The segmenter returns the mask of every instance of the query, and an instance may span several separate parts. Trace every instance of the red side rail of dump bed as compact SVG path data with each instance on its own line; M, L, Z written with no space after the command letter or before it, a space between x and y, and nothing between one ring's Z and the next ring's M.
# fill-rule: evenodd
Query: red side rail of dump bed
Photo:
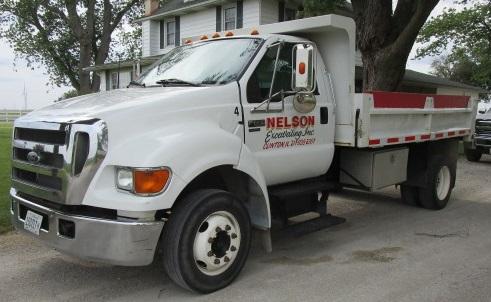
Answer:
M379 147L389 145L436 140L467 136L471 135L475 114L475 110L473 102L469 96L464 96L386 92L377 91L358 95L355 104L361 111L358 132L358 147Z

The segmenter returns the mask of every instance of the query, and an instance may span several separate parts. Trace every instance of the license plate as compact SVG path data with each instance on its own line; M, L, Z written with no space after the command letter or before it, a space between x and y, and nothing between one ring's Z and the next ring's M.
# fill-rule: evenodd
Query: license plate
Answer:
M41 227L43 217L42 216L38 214L28 210L26 216L24 223L24 229L28 231L37 235L39 235L39 231Z

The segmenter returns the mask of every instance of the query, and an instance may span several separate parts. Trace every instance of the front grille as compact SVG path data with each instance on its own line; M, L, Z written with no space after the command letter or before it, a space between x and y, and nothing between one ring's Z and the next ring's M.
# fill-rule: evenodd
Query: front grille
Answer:
M490 136L491 138L491 120L477 120L476 123L476 135L481 136Z
M60 145L65 145L67 133L63 130L52 130L38 129L20 128L20 127L15 129L15 139L43 143L47 144Z
M54 176L45 175L24 170L17 168L13 168L13 174L14 178L18 179L31 184L38 186L60 191L62 190L62 181L60 177Z
M41 159L40 158L39 164L51 167L60 169L63 168L64 158L63 160L63 155L38 151L39 154ZM31 150L27 149L15 148L13 150L13 157L16 161L17 160L25 162L28 162L28 153L33 150Z
M79 124L73 123L23 122L21 118L15 122L12 156L12 185L18 194L27 194L33 197L61 204L80 204L91 180L105 155L107 146L107 130L104 122L97 120L83 121ZM96 143L91 145L91 141Z

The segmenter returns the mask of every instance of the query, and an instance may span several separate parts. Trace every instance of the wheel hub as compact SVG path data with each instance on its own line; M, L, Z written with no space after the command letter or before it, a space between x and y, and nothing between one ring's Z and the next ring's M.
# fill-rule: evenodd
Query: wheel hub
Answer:
M447 197L448 193L450 190L451 176L449 168L446 166L442 166L439 171L436 178L436 194L439 200L443 200Z
M208 216L200 225L196 234L193 247L193 253L196 264L199 270L205 274L210 275L217 275L223 272L234 262L240 247L240 228L238 223L234 216L230 213L225 211L218 211Z

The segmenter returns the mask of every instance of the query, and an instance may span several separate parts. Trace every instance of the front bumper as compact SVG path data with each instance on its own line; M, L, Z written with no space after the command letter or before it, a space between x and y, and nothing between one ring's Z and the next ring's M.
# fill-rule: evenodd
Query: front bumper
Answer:
M12 222L16 229L39 239L48 245L64 253L87 260L125 266L141 266L150 264L153 260L158 241L164 224L162 221L145 222L110 220L81 216L67 215L29 201L16 195L15 190L11 190L12 206L11 210ZM21 217L21 207L39 213L48 218L48 222L40 231L38 236L24 230L24 221ZM60 235L59 224L60 219L64 221L70 221L74 223L75 229L73 239Z

